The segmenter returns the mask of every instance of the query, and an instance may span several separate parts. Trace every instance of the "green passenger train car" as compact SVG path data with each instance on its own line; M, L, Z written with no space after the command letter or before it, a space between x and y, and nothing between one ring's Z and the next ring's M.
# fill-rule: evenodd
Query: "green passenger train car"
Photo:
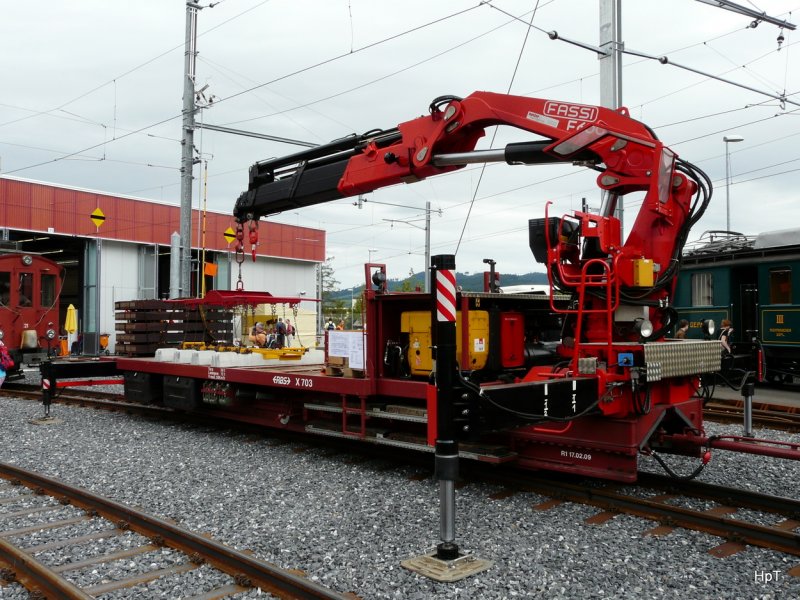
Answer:
M714 319L719 332L721 320L729 318L733 327L734 354L741 358L754 357L749 363L741 366L757 372L759 349L764 379L775 382L789 382L800 377L800 230L794 229L765 233L752 237L726 232L709 232L710 237L691 249L685 250L673 304L682 318L690 322L687 338L703 338L701 326L704 319Z

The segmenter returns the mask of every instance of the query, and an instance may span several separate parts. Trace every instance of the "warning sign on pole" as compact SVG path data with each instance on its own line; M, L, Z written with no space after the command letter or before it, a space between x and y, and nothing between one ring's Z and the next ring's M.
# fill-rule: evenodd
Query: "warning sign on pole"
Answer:
M235 231L230 227L228 227L224 232L223 234L228 244L232 243L235 239L236 237Z
M103 224L105 220L105 216L101 209L98 207L91 213L90 218L97 228L98 228Z

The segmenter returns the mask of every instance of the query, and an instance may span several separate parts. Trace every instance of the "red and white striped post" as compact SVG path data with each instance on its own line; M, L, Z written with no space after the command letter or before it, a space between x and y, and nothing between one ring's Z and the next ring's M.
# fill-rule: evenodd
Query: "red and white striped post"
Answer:
M458 546L455 542L455 485L458 475L458 443L455 430L453 400L456 360L456 284L454 255L438 255L431 258L431 287L433 291L432 322L434 366L436 389L437 435L435 446L436 475L439 482L440 514L440 535L441 543L437 545L437 558L441 560L456 560L459 555Z

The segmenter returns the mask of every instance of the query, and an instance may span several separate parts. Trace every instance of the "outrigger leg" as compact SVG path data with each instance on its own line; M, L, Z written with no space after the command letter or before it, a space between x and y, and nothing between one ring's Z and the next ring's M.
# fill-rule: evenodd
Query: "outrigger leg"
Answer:
M436 475L439 485L440 521L440 542L433 552L401 562L402 566L437 581L450 582L459 580L487 569L492 565L491 561L479 559L468 553L460 552L455 539L455 485L459 470L459 451L453 395L459 393L455 384L457 373L456 350L456 308L455 257L451 255L439 255L432 257L431 273L432 307L431 317L433 337L433 345L436 392L436 412L437 438L435 444L435 459Z

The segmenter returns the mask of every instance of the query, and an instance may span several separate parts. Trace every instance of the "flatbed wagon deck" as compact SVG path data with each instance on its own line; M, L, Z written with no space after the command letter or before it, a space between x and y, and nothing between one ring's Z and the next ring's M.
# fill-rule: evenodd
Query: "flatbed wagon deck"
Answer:
M261 366L234 366L218 367L159 361L154 358L130 358L120 357L116 359L118 370L125 372L144 372L171 376L220 381L240 384L357 396L368 396L389 395L425 402L427 385L424 381L376 378L370 377L368 373L358 377L345 377L339 374L327 374L324 364L298 364L291 361L274 361Z
M328 373L323 362L300 364L290 361L272 361L262 366L233 366L219 367L164 361L149 357L126 358L117 357L116 366L126 377L126 396L143 398L147 403L162 401L170 407L278 428L337 438L350 439L432 453L435 439L435 420L429 420L428 384L422 380L403 380L369 376L349 377ZM460 448L460 457L486 462L499 463L516 460L516 454L506 446L464 443ZM230 396L225 390L230 390L237 390ZM191 401L199 393L200 401Z

